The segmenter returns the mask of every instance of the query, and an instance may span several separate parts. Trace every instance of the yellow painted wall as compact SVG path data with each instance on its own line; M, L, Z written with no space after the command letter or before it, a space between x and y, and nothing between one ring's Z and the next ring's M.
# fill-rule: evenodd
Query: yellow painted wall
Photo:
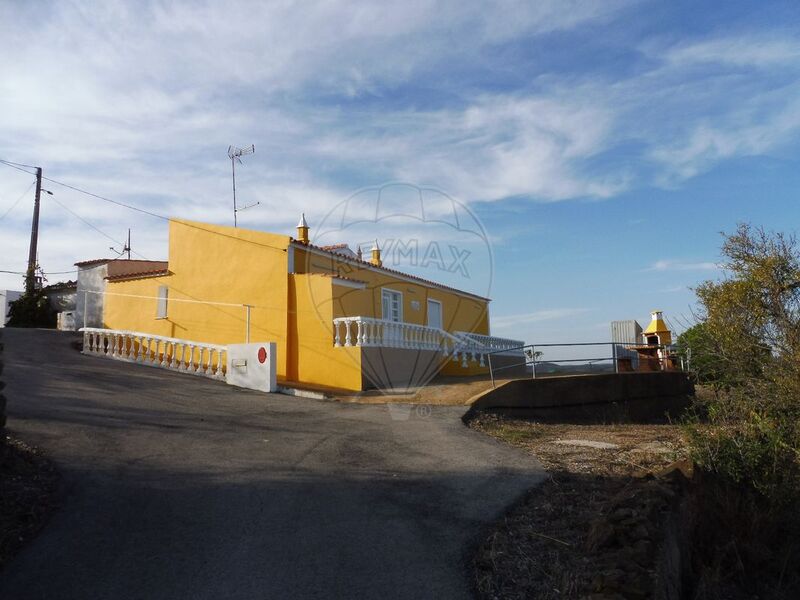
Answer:
M181 220L171 220L169 235L169 276L131 281L109 282L105 301L104 318L106 328L133 330L219 344L243 343L246 335L246 312L241 304L251 304L250 341L275 341L279 347L277 372L280 379L286 376L286 340L288 297L287 258L286 250L290 238L286 236ZM156 296L160 285L169 286L168 319L156 320L156 300L118 296L114 294ZM186 300L234 304L238 306L223 306L218 304L179 302Z
M296 272L329 273L367 282L365 290L334 285L335 293L334 316L366 316L376 318L382 318L381 291L385 287L400 292L403 300L403 321L414 324L427 325L427 299L442 302L443 328L449 331L464 331L485 334L489 334L488 301L427 285L406 280L391 273L372 269L337 258L322 256L295 246L294 264ZM419 309L413 308L413 301L419 302Z
M333 301L332 278L317 274L297 274L289 276L290 306L293 316L289 320L289 379L350 390L362 390L362 379L361 347L335 347L333 325Z

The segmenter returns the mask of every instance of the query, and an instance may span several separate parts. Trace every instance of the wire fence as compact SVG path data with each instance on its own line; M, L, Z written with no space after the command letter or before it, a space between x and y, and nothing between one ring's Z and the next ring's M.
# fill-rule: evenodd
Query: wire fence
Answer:
M526 345L486 354L493 388L498 373L510 370L516 374L524 369L524 375L534 378L570 375L581 375L641 371L684 370L682 359L679 365L675 364L665 345L650 345L628 344L617 342L581 342L577 343L547 343ZM502 354L506 355L515 350L523 356L522 360L509 363L507 359L499 361L497 355ZM557 348L562 348L561 352L552 352Z

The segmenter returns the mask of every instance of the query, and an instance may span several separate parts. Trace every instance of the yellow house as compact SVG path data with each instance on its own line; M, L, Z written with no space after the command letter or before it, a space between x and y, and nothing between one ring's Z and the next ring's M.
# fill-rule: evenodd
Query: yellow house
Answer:
M515 351L523 342L490 337L488 313L489 299L383 266L377 241L367 261L344 245L323 247L310 244L304 216L297 227L297 237L176 219L170 220L167 268L107 277L103 312L104 328L146 333L214 344L241 343L247 341L273 341L277 343L278 382L360 391L372 387L414 387L441 371L453 375L467 375L486 371L484 356L489 351Z

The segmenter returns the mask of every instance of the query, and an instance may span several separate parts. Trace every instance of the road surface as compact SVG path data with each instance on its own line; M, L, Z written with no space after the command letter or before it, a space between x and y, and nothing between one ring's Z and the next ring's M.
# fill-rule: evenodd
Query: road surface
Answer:
M62 504L40 535L0 572L0 598L22 599L335 598L465 598L471 595L467 561L482 528L543 477L541 468L529 457L461 424L462 408L340 404L242 390L205 378L80 354L69 346L75 335L51 331L5 329L8 430L27 442L40 446L57 465L65 480Z

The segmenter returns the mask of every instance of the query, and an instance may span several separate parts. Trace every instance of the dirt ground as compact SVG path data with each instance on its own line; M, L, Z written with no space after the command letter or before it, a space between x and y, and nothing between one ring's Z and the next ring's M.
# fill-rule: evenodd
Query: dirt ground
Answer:
M38 450L11 436L0 434L0 570L19 551L21 547L39 531L56 505L59 477L51 463L44 458Z
M474 558L474 584L478 597L487 599L540 598L646 598L652 596L656 570L656 553L660 542L661 520L670 508L680 481L662 471L685 456L680 428L671 424L651 425L630 424L591 425L544 424L513 418L482 415L470 423L472 427L532 453L550 472L549 480L533 490L486 535Z

